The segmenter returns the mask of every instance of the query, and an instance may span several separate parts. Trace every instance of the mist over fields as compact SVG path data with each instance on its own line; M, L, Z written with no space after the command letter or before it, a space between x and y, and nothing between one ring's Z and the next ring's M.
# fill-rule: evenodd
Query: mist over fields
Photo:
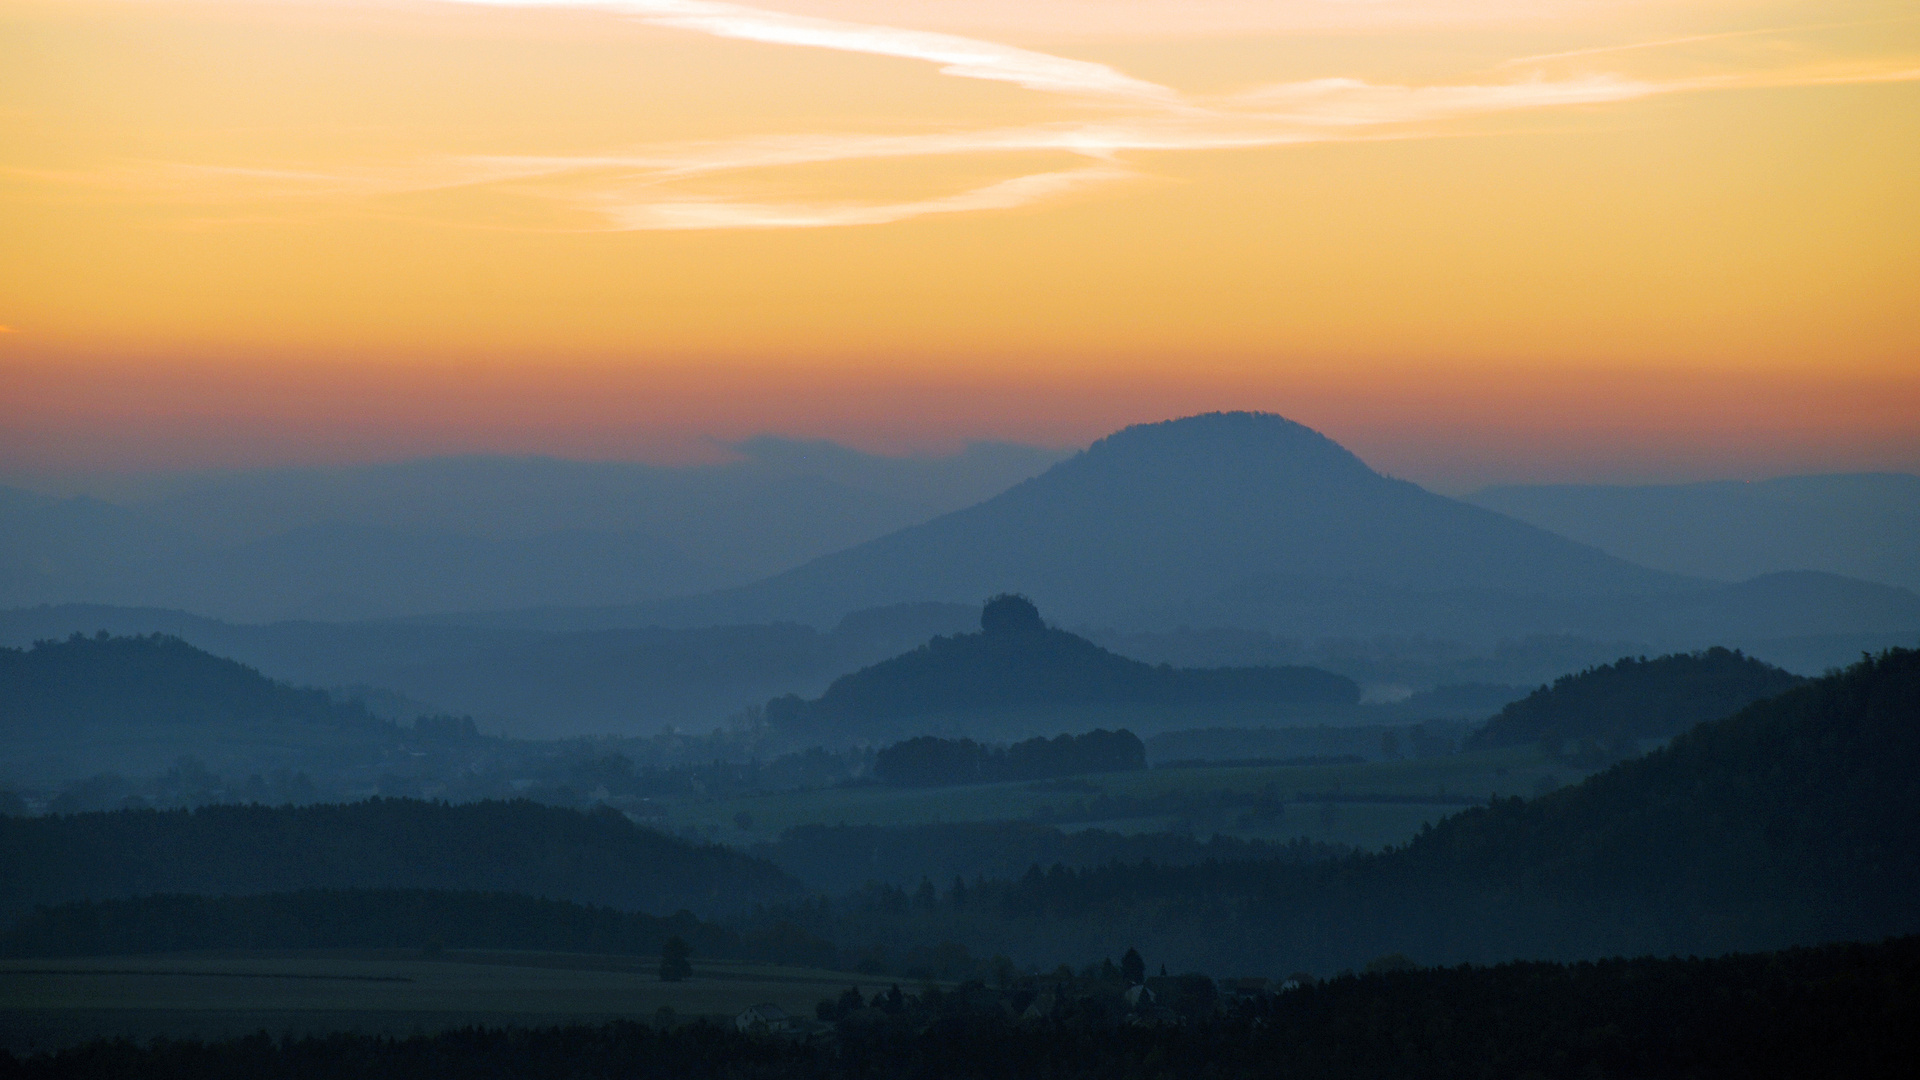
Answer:
M600 1023L647 1004L660 1031L679 1030L678 1006L784 1038L908 1037L966 1016L1028 1029L1192 1031L1269 1019L1354 979L1442 979L1430 966L1689 953L1826 972L1832 956L1777 951L1920 932L1914 788L1920 598L1902 583L1903 478L1802 478L1745 488L1487 490L1463 502L1381 474L1323 435L1277 416L1234 412L1127 428L1074 455L982 444L952 458L888 460L829 445L755 439L728 465L673 470L535 459L451 459L362 468L179 478L124 503L4 491L4 584L17 603L0 616L0 971L48 1004L0 1008L0 1049L291 1020L244 1001L160 1009L170 979L233 978L221 956L274 966L262 979L366 979L451 988L450 965L516 996L542 970L562 995L625 993L621 1008L563 1014ZM447 988L354 999L366 1031L528 1022ZM89 1012L106 971L159 1011ZM1845 962L1905 964L1899 941Z
M441 458L370 466L150 475L103 479L113 498L50 495L0 487L0 607L74 602L169 608L238 621L387 618L518 608L618 603L739 584L977 501L1048 467L1060 453L1014 444L976 443L947 458L887 458L824 443L765 437L715 449L733 462L680 468L528 457Z
M525 735L650 734L665 726L705 730L779 694L817 695L832 679L972 624L985 597L1010 590L1032 596L1049 619L1131 658L1180 666L1309 665L1354 678L1375 701L1464 684L1525 688L1627 654L1738 646L1805 675L1908 639L1920 623L1920 597L1894 582L1837 575L1877 550L1897 563L1904 494L1896 478L1832 477L1821 514L1798 514L1797 550L1826 553L1742 563L1725 523L1688 532L1699 549L1730 553L1717 567L1650 568L1534 525L1380 475L1331 440L1274 416L1226 414L1128 429L1065 461L1038 449L981 443L952 458L885 459L826 444L761 438L739 445L740 463L678 470L533 459L456 459L387 466L155 480L130 504L7 492L0 578L17 606L0 614L0 643L16 646L77 632L170 633L294 683L349 689L400 719L418 710L472 714L494 730ZM1670 489L1667 503L1696 492L1700 522L1721 511L1721 487ZM1784 531L1757 519L1743 532L1778 539ZM1823 491L1821 478L1797 478L1792 492Z

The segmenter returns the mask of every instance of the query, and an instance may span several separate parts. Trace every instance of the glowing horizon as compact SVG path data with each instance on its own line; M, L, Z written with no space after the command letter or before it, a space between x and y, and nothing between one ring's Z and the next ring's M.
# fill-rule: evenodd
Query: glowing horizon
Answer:
M1531 5L1422 0L960 2L625 0L24 0L0 16L0 203L13 224L0 241L0 472L360 461L477 450L684 461L715 441L774 431L890 451L937 450L975 437L1077 445L1124 423L1219 407L1274 410L1327 431L1384 469L1445 487L1515 479L1695 478L1920 465L1920 14L1883 0L1579 0Z

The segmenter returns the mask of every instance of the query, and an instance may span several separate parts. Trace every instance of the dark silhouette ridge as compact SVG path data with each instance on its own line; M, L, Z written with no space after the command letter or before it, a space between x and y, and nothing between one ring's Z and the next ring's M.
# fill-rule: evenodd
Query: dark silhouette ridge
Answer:
M701 912L727 911L803 893L799 883L768 863L716 845L694 845L634 824L610 808L585 813L522 801L449 804L381 798L356 803L277 807L222 805L172 811L133 810L0 820L0 912L16 912L41 904L126 897L158 892L244 895L313 888L416 888L516 892L658 914L686 908Z

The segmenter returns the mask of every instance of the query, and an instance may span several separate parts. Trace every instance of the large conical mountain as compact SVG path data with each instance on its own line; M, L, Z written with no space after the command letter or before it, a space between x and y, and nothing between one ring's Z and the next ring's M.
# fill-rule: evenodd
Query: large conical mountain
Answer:
M718 620L784 618L823 621L853 609L912 599L972 601L1004 591L1023 592L1067 624L1102 623L1220 594L1255 579L1287 578L1397 592L1484 592L1561 597L1643 594L1684 587L1685 580L1645 569L1521 522L1379 474L1326 436L1276 415L1242 412L1210 414L1125 428L1042 474L974 506L825 557L752 586L699 599L682 609L689 615Z

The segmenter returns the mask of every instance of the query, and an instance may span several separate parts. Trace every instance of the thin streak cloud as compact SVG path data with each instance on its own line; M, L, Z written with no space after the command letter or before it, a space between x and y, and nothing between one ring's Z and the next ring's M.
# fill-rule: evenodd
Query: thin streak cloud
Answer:
M201 174L312 190L328 184L360 193L393 193L612 173L591 181L595 190L558 197L599 216L610 230L769 229L885 224L925 215L1017 208L1087 187L1141 175L1118 160L1126 152L1250 149L1357 138L1433 136L1438 122L1531 109L1617 103L1667 93L1747 86L1910 80L1913 71L1848 72L1767 78L1727 75L1658 82L1603 74L1476 84L1409 86L1335 77L1279 83L1198 100L1103 65L965 37L789 14L706 0L450 0L457 3L498 7L589 9L616 13L656 26L724 38L922 60L951 76L1013 83L1038 92L1132 107L1137 114L1024 126L900 135L822 133L670 145L611 155L549 156L477 155L405 169L326 175L283 170L197 168ZM1091 167L1030 173L934 198L872 202L755 202L671 191L670 184L723 173L841 162L1034 152L1064 154L1099 162ZM1768 28L1519 58L1501 65L1778 32Z
M609 208L604 211L617 230L785 229L887 224L934 214L1016 209L1091 185L1130 177L1134 174L1117 168L1092 167L1084 169L1034 174L997 182L954 195L924 200L874 205L780 205L712 200L643 203Z
M451 0L458 3L507 7L561 7L617 12L655 26L693 31L716 37L919 60L938 64L943 75L1012 83L1040 92L1114 99L1173 107L1182 103L1179 93L1167 87L1128 76L1106 65L1067 58L962 36L795 15L706 0Z
M1555 60L1675 47L1684 45L1762 36L1899 24L1916 21L1920 15L1894 18L1798 25L1787 27L1774 27L1691 35L1654 40L1585 48L1518 57L1503 61L1499 66L1508 67Z

